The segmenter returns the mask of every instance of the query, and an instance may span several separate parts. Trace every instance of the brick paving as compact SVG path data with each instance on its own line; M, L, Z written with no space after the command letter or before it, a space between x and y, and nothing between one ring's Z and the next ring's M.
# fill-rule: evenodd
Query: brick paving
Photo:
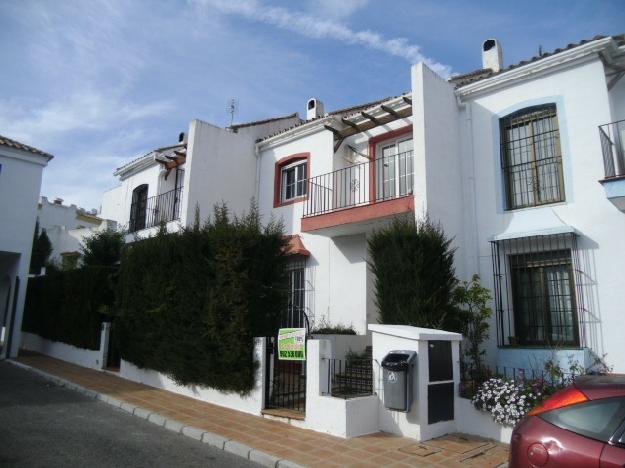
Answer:
M380 433L348 439L344 439L313 431L302 429L277 421L221 407L163 390L132 382L109 373L92 370L41 355L30 354L18 357L17 361L87 388L178 421L185 425L197 427L284 459L307 466L328 466L372 467L379 466L408 467L433 466L460 467L496 467L508 462L508 445L468 435L452 434L425 442L384 433Z

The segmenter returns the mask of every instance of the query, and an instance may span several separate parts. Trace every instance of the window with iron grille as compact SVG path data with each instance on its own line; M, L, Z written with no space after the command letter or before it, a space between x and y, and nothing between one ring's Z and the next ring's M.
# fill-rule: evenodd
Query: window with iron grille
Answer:
M288 283L289 291L288 289L287 305L281 325L282 327L297 328L302 328L306 327L305 311L306 305L305 259L298 258L290 261L287 265L287 270L289 282Z
M544 344L563 345L578 345L577 320L571 254L570 250L514 255L509 258L512 277L513 303L516 332L521 345L540 345Z
M562 166L562 160L557 113L555 103L523 109L500 120L502 165L508 210L542 205L564 201L565 197Z
M574 232L556 234L531 236L491 241L494 281L495 308L498 345L557 346L585 346L585 336L587 313L584 302L583 281L588 276L582 271L577 236Z

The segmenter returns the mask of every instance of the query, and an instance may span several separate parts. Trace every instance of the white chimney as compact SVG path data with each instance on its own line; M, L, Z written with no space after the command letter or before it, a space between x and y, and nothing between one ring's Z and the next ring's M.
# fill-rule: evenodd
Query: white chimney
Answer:
M307 103L307 121L316 118L325 116L324 105L322 102L315 98L310 98Z
M482 64L483 69L490 69L494 72L499 72L503 67L503 59L502 48L499 42L495 39L488 39L484 41L482 49Z

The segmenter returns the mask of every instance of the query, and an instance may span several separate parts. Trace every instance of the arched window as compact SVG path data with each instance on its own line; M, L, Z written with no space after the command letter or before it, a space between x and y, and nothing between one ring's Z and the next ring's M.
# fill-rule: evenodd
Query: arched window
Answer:
M502 166L507 199L507 209L510 210L564 201L565 197L559 131L556 107L555 103L522 109L500 120L501 140Z
M147 206L148 184L144 184L135 188L133 191L131 207L129 229L131 233L145 228L146 224L146 210Z

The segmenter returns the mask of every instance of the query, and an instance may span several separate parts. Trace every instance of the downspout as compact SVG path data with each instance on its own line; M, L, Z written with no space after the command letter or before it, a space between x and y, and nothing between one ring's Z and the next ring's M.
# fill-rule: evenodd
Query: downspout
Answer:
M255 146L256 168L255 192L255 201L258 205L259 202L260 188L260 150L259 143L256 143Z
M472 194L471 194L473 206L473 221L475 258L474 262L475 270L481 278L481 274L479 248L478 216L476 188L476 173L475 156L473 132L472 106L468 103L462 102L459 96L456 95L457 104L460 108L465 110L465 127L468 131L470 157L471 163L470 168L471 172L469 178Z

